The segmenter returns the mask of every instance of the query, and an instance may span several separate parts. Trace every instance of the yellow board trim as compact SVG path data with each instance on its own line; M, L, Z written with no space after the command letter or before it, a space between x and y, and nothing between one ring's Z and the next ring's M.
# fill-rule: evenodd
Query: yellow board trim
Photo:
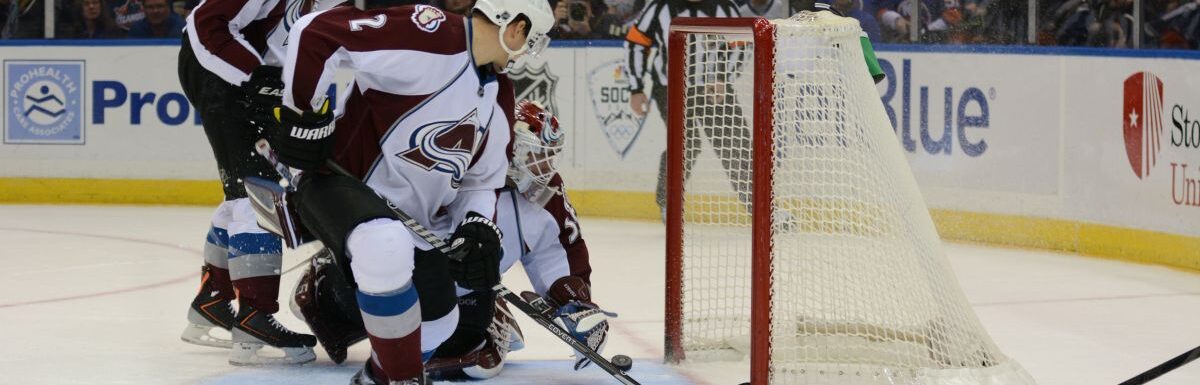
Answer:
M43 204L47 203L104 204L196 205L216 205L222 201L224 195L219 181L176 180L106 179L8 178L0 178L0 203L28 203Z
M1163 265L1200 271L1200 238L1136 229L1058 219L934 209L930 212L942 238L947 240L977 242L1062 251L1133 262ZM219 181L195 180L84 179L34 178L0 178L0 203L19 204L34 203L192 205L214 206L224 198ZM653 193L619 191L577 190L570 193L571 202L579 215L659 221L660 212L655 203Z

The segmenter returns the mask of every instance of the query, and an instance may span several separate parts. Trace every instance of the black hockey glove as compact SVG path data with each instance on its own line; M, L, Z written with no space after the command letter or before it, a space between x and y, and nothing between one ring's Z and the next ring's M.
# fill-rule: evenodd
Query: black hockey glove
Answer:
M286 106L274 106L272 118L276 124L271 130L268 140L282 163L298 169L308 171L320 167L331 155L334 142L332 134L334 130L332 113L329 109L329 102L327 99L317 111L306 111L299 113Z
M500 282L500 276L499 265L503 255L500 230L491 220L475 212L470 212L452 235L450 241L449 270L451 275L461 287L473 290L488 290Z
M268 130L275 122L271 117L273 107L282 103L284 85L281 79L282 71L280 67L263 65L256 68L251 74L251 78L242 84L243 98L242 102L246 107L248 118L257 125Z

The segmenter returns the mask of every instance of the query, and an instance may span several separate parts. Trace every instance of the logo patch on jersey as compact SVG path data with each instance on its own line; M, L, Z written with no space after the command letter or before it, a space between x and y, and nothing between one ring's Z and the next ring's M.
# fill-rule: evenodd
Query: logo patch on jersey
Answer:
M520 65L509 71L509 77L513 82L516 100L526 99L538 102L554 115L558 114L555 95L558 78L549 72L549 64L543 61L539 67L527 60L521 60Z
M634 114L630 104L629 80L625 72L625 59L617 59L602 64L592 70L588 76L587 81L596 118L612 149L621 159L625 158L639 137L646 119L645 116L639 118Z
M416 6L411 18L417 28L430 33L434 32L439 28L441 23L446 20L446 16L441 9L431 6L422 4Z
M394 155L424 170L448 173L451 177L451 186L457 189L481 143L486 130L478 122L477 111L473 110L463 118L455 121L444 121L428 123L414 130L409 140L410 148Z

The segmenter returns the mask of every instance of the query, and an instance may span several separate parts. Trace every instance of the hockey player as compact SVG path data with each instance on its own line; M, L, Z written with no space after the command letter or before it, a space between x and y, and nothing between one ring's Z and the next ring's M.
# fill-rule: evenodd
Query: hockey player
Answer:
M519 259L535 291L521 294L528 302L545 301L555 310L553 316L555 322L597 352L602 350L607 339L608 325L607 319L616 315L602 310L591 300L589 254L574 210L567 198L563 182L557 171L557 158L565 144L558 120L532 101L523 101L517 105L512 162L508 170L509 182L501 192L497 206L497 222L503 233L504 258L501 263L501 271L508 271ZM503 301L492 301L493 292L477 292L460 297L461 321L453 337L440 347L430 366L444 376L453 376L459 367L469 378L486 379L499 374L508 351L523 347L520 331ZM591 363L583 355L577 353L574 367L577 371ZM494 310L495 317L482 318Z
M346 6L302 17L291 32L283 75L285 86L283 104L273 110L277 126L270 140L282 163L306 171L299 180L294 201L303 224L332 251L334 264L356 288L355 298L372 348L372 357L350 382L354 384L425 384L424 361L453 332L458 320L454 282L466 289L486 289L499 282L500 232L493 222L497 189L504 185L513 101L511 82L502 74L520 54L536 54L548 44L546 34L554 21L547 3L536 0L478 0L469 16L452 15L425 4L363 11ZM453 260L434 250L397 219L389 202L441 237L449 235ZM335 124L329 101L322 93L339 67L354 70L354 79ZM328 158L350 171L355 177L325 171L323 166Z
M521 294L528 301L547 301L555 310L555 322L597 351L601 351L606 341L608 326L607 319L615 315L603 311L591 301L589 253L573 208L567 199L561 177L557 173L556 160L565 143L556 119L532 102L523 101L517 105L513 157L508 170L508 181L501 191L497 208L496 222L504 234L502 272L520 260L536 292ZM457 377L460 373L472 378L485 379L499 375L508 351L518 350L524 345L521 332L503 299L492 300L492 291L473 291L459 297L460 320L453 336L440 346L427 367L431 374L441 377ZM355 309L346 309L344 304L353 301L352 289L338 270L330 267L331 257L326 249L315 254L311 267L299 281L292 303L294 313L308 323L329 355L338 363L345 359L347 347L366 337ZM579 369L591 363L578 354L574 368Z
M249 0L204 0L188 16L179 57L179 79L185 94L203 120L203 126L215 156L226 199L213 215L205 247L201 286L189 309L187 326L181 337L186 342L202 345L233 348L228 362L237 365L248 365L278 363L295 364L312 361L315 357L311 348L316 342L314 336L292 332L276 322L273 316L279 309L277 301L282 252L280 239L259 228L242 184L242 178L250 176L278 178L269 164L252 154L253 143L261 136L252 120L257 113L250 105L258 99L272 99L270 90L279 90L279 61L267 55L268 33L278 29L286 7L291 20L311 7L314 0ZM216 327L232 331L233 341L216 338L209 332ZM257 354L267 345L284 350L282 356ZM230 303L236 298L239 302L236 316Z

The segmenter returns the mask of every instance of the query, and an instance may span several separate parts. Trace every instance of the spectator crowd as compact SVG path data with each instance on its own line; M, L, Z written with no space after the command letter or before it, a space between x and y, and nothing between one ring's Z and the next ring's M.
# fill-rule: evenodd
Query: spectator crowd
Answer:
M948 44L1028 44L1031 34L1038 45L1134 48L1135 29L1134 0L1036 0L1036 31L1029 33L1029 0L829 0L832 7L858 20L873 41L885 43L906 43L911 41L912 30L916 28L921 43ZM179 38L187 15L200 0L56 0L54 4L56 15L54 38L70 39ZM557 39L623 39L647 0L550 0L557 22L551 36ZM1152 48L1197 49L1200 44L1200 0L1142 0L1141 47ZM44 36L44 0L0 0L0 39L39 38ZM810 7L813 0L731 0L738 4L744 16L766 15L768 9L784 9L787 14ZM470 9L473 0L365 0L367 8L429 2L452 12L462 13ZM773 2L786 2L787 7L776 7ZM910 17L917 1L917 18Z

